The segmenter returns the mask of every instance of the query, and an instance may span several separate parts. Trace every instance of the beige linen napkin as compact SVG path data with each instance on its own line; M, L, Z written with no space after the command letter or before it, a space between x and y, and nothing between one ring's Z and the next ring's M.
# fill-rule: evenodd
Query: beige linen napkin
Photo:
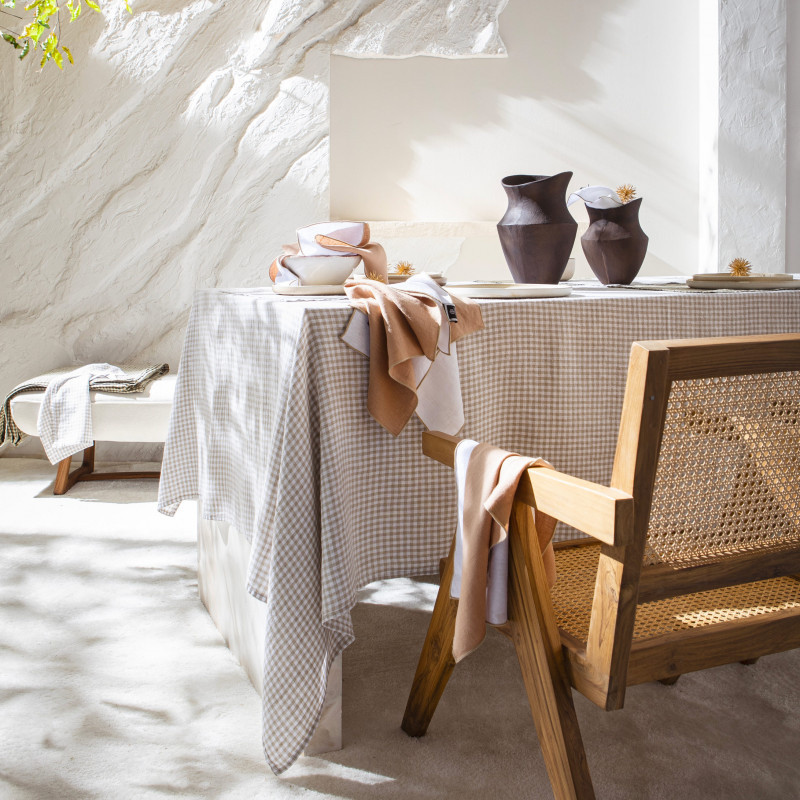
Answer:
M505 596L507 580L507 533L514 497L521 477L529 467L552 467L547 461L520 456L492 446L463 440L456 451L457 477L462 482L459 486L459 529L457 533L456 556L461 568L456 570L450 595L460 597L456 617L453 653L456 663L477 648L484 638L486 621L496 624L505 623ZM535 514L535 524L549 585L555 582L555 561L552 546L552 539L556 522L554 518L537 510ZM502 592L502 614L498 616L487 608L487 575L490 569L490 550L492 560L499 556L500 563L505 565L502 575L497 569L491 570L502 583L501 587L489 587L492 595ZM465 454L468 460L465 471L463 467Z
M369 380L367 404L368 411L386 430L396 436L400 434L417 407L418 376L415 367L415 360L422 355L432 362L437 357L441 326L450 325L450 342L454 343L465 336L484 327L479 306L471 300L452 298L458 321L452 324L445 318L442 305L429 295L396 289L377 281L367 280L351 281L345 283L345 290L353 307L367 316L369 328Z
M285 265L284 260L287 256L320 256L361 255L366 275L370 278L388 283L388 262L384 248L379 243L370 241L371 232L367 222L328 222L306 226L297 230L298 244L286 244L282 246L283 253L273 261L269 270L269 277L275 283L286 283L290 285L299 285L300 281L294 273Z
M325 235L317 235L315 238L317 243L329 250L342 254L357 254L361 256L364 266L365 277L382 282L388 282L388 262L385 250L378 242L368 242L358 246L353 246L341 241Z

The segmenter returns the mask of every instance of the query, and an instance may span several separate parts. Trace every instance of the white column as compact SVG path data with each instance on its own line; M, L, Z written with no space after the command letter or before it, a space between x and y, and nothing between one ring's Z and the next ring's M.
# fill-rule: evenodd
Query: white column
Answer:
M719 8L721 0L701 0L699 7L699 67L698 71L699 87L699 146L698 151L699 177L698 272L717 272L719 257L719 190L718 156L719 112Z
M759 272L783 272L785 267L786 195L786 0L702 0L700 7L700 168L699 271L722 271L733 257L747 258Z

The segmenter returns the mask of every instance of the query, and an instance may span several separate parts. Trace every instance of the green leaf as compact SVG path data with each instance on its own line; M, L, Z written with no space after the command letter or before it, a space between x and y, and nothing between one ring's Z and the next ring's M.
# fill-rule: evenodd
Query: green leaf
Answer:
M129 14L133 14L132 9L130 5L129 0L125 0L125 5L127 10Z
M40 64L40 68L43 68L45 64L50 57L49 53L45 52L42 57Z
M70 50L67 46L62 45L62 49L66 54L70 63L74 65L74 61Z
M0 4L4 6L14 8L15 6L16 0L0 0Z
M86 0L88 6L94 10L102 13L101 10L100 6L93 0Z
M23 60L27 55L30 49L30 42L26 41L25 45L22 52L19 56L19 60Z
M72 0L67 0L67 7L70 13L70 21L73 21L79 17L81 13L81 0L77 0L77 5L73 5Z
M44 31L46 27L36 21L30 23L26 27L21 35L22 38L30 38L34 43L38 43L41 35Z
M61 53L56 50L52 54L53 59L56 64L60 70L63 70L63 58Z
M5 33L1 37L15 48L13 49L20 49L21 46L13 35Z

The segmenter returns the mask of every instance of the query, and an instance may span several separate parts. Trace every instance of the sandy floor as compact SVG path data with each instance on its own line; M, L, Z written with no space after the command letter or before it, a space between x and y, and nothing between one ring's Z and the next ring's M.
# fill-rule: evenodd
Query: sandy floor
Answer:
M286 798L290 797L419 798L551 797L512 647L495 633L456 671L426 738L408 739L398 728L436 587L424 582L386 582L368 587L354 616L358 641L344 654L344 750L301 761L279 779L268 773L260 749L260 701L199 602L196 589L193 505L187 503L173 520L155 513L156 484L152 481L82 484L60 499L51 494L54 468L39 460L0 458L0 798ZM599 798L800 798L800 651L761 659L754 667L735 665L684 677L672 688L654 684L630 689L625 710L607 715L578 696L576 702Z

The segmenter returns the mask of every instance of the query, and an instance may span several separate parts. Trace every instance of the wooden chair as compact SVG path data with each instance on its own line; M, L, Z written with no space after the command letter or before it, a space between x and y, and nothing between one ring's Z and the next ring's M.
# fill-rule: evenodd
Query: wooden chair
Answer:
M594 793L571 694L572 686L605 711L622 708L627 686L657 680L670 683L683 673L738 661L751 663L760 656L800 647L800 516L800 334L633 343L610 489L548 469L529 469L517 492L510 530L508 622L502 629L514 643L555 798L594 798ZM457 601L449 597L454 555L451 549L404 716L402 729L414 737L425 734L453 667L452 642ZM548 591L530 508L534 506L590 536L557 545L558 579L552 591ZM457 439L441 434L424 434L424 453L451 467Z

